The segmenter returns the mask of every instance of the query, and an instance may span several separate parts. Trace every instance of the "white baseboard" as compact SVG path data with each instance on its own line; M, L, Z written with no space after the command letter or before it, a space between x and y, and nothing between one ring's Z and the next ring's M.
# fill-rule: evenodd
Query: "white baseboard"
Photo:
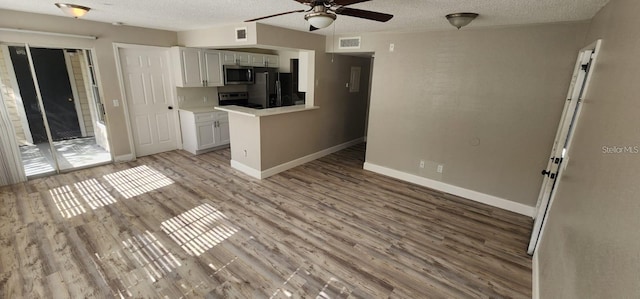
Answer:
M117 162L127 162L135 160L135 157L133 153L129 154L117 156L114 157L114 161Z
M348 142L331 147L309 155L290 161L268 169L261 172L261 178L265 178L298 166L325 156L347 148L352 146L363 142L364 138L359 138Z
M529 206L494 196L471 190L430 179L407 173L374 164L369 162L364 162L364 169L384 175L426 187L458 196L478 202L534 218L534 207Z
M269 177L276 174L298 166L317 159L363 142L363 138L359 138L348 142L334 146L300 158L281 164L263 171L258 170L234 160L231 160L231 167L255 178L262 179Z
M533 254L532 263L532 299L538 299L540 298L539 287L539 265L538 254L537 252Z
M262 179L260 171L237 161L232 159L231 162L231 167L244 173L250 176L258 179Z

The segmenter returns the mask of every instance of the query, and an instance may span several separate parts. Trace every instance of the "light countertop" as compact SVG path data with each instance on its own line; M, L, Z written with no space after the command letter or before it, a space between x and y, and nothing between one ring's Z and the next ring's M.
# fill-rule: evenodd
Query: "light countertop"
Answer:
M214 112L216 107L214 106L209 106L205 107L182 107L178 109L181 110L190 112L197 113Z
M225 111L230 113L234 113L247 116L257 117L261 117L281 114L297 112L319 109L319 106L307 107L304 105L299 105L279 107L274 108L262 109L256 109L245 107L233 105L227 106L221 106L215 107L216 110Z

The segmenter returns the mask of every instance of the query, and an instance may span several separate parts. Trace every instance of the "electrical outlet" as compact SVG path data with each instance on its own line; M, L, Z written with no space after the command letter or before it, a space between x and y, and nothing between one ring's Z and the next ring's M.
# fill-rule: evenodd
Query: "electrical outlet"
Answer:
M438 165L437 168L437 173L442 173L443 171L443 165Z
M425 161L424 160L420 160L419 165L420 168L425 168Z
M113 99L113 105L114 107L118 107L120 106L119 101L118 99Z

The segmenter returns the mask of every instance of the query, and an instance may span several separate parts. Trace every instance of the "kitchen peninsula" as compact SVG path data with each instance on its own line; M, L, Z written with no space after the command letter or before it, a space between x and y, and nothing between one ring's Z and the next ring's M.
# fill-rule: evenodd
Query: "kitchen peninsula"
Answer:
M299 105L262 109L256 109L233 105L228 106L217 106L216 110L227 112L228 116L231 148L231 166L255 178L262 179L277 173L306 162L304 157L293 161L285 160L287 156L296 151L296 146L289 146L287 140L289 133L302 128L289 128L291 121L309 116L308 114L319 110L318 106ZM263 134L268 131L272 134Z

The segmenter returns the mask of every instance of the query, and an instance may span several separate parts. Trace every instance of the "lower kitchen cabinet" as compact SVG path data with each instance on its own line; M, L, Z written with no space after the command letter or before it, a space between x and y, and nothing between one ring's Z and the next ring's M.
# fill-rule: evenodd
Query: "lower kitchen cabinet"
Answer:
M184 110L180 110L180 119L183 144L183 149L194 154L199 154L230 143L229 125L227 112L218 111L210 112L195 112Z

